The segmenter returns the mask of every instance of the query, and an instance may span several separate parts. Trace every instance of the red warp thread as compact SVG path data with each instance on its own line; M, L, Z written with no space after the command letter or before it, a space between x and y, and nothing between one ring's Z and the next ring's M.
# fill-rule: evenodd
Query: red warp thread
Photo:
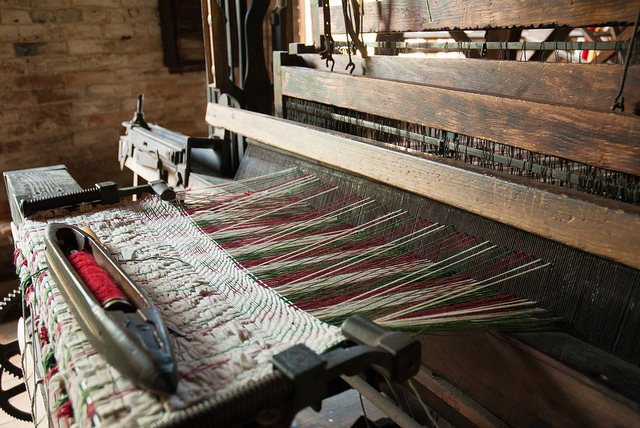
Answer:
M71 254L68 258L74 268L79 275L101 305L112 299L117 298L128 300L122 291L107 272L99 266L93 257L87 251L81 251Z

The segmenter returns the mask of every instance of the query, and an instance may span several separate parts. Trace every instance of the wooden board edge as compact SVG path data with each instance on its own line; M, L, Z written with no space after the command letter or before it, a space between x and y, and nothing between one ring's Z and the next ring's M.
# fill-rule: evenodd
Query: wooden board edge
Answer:
M3 172L6 189L10 205L12 220L14 223L19 225L25 219L20 209L20 200L27 198L32 198L34 194L42 197L51 196L67 192L73 192L82 190L81 186L78 184L68 172L65 165L50 166L33 168ZM39 179L38 184L42 183L43 185L36 188L28 184L32 182L25 177L38 175Z
M607 4L597 0L586 0L578 3L569 0L547 1L517 2L513 0L497 0L490 3L474 0L463 2L447 0L424 2L417 0L408 0L400 3L384 2L374 5L365 3L365 8L362 27L364 32L402 32L459 29L515 28L588 27L597 27L611 25L632 25L638 6L632 2L626 2L622 0L613 0ZM341 6L331 6L331 26L333 35L346 32Z
M363 76L352 76L313 70L305 67L282 67L282 95L336 106L488 140L585 164L615 171L640 175L640 118L631 114L610 112L524 100L518 98L444 88L407 82Z
M640 227L640 215L635 207L606 200L598 203L568 196L571 192L555 192L457 168L437 161L396 152L312 127L268 116L209 103L205 120L212 126L226 129L268 145L330 165L491 219L638 269L640 268L640 241L637 237L637 231Z
M359 56L351 56L355 67L352 74L346 67L349 59L347 55L334 55L335 64L334 73L384 78L407 82L479 92L500 96L510 96L525 100L591 108L609 112L619 89L620 78L624 66L620 64L555 63L536 61L493 60L466 58L420 58L404 56L372 56L366 59ZM624 90L626 104L633 107L640 102L640 65L630 65ZM316 53L303 53L297 55L307 67L321 71L328 71L324 60ZM291 60L283 66L296 64Z

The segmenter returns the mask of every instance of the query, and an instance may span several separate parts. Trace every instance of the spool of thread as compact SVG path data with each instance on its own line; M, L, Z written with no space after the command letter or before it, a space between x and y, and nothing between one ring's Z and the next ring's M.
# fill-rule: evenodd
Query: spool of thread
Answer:
M127 312L134 311L133 307L123 292L111 277L108 272L101 267L89 252L85 251L78 251L69 255L68 259L76 271L102 307L111 310L121 310Z

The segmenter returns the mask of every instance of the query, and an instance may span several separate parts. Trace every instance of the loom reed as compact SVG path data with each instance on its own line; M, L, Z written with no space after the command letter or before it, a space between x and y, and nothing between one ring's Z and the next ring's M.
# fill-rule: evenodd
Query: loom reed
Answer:
M511 330L548 328L555 319L531 301L495 291L494 286L503 281L516 281L522 276L549 265L530 255L493 245L481 238L457 231L454 227L427 221L400 210L387 212L384 206L369 198L341 194L339 189L294 168L266 176L181 194L182 210L209 236L226 250L233 258L266 286L274 289L292 304L331 324L338 324L351 314L359 313L386 327L417 331L428 329L491 329Z

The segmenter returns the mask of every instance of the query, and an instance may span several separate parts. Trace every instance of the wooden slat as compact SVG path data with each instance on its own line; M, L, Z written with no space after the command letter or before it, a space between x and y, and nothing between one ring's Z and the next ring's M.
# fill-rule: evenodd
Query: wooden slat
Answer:
M557 193L544 185L527 185L486 174L481 174L452 166L453 162L448 162L422 154L414 156L348 138L342 135L280 119L209 103L206 119L210 125L227 129L268 145L373 179L483 216L562 243L640 269L640 240L636 232L640 229L640 208L560 189Z
M623 70L623 65L592 65L569 63L557 63L510 61L490 61L477 59L425 58L374 56L364 60L359 57L352 57L356 66L353 74L422 84L517 98L525 100L591 108L609 112L617 93ZM633 65L629 67L624 90L625 102L626 106L637 106L640 111L640 65ZM325 61L321 59L318 54L303 54L298 56L311 68L326 71ZM345 70L348 58L344 55L334 55L335 63L334 73L350 74Z
M640 175L640 117L625 113L606 112L528 101L403 82L319 71L301 67L282 67L282 95L289 96L356 110L498 142L603 168Z
M521 27L544 27L561 26L578 27L601 26L605 24L632 25L638 8L637 2L625 0L584 0L580 1L564 0L534 0L530 1L510 0L497 0L490 2L479 0L462 1L458 0L428 0L428 6L425 0L390 0L378 2L366 2L363 28L365 32L414 31L431 30L504 28ZM341 6L333 6L331 12L332 33L345 33Z
M638 404L596 386L599 376L605 376L600 372L582 374L552 363L544 356L536 357L536 352L513 344L513 339L497 334L452 334L440 335L436 333L415 336L422 344L422 360L424 365L463 391L485 408L512 426L523 427L545 426L550 427L636 427L639 422ZM614 366L634 379L638 379L639 368L617 361Z

